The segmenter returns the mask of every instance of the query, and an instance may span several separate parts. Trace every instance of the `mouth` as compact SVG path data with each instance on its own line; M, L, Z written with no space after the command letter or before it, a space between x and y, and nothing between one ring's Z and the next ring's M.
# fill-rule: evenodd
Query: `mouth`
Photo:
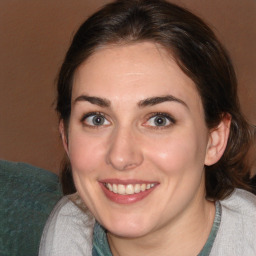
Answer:
M116 194L123 195L132 195L140 193L150 189L156 186L158 184L154 183L150 183L146 184L147 183L139 184L119 184L103 183L106 188L110 191Z
M106 197L113 202L119 204L129 204L134 203L140 201L150 195L159 184L158 182L147 182L132 180L128 181L114 180L106 180L99 182L99 183Z

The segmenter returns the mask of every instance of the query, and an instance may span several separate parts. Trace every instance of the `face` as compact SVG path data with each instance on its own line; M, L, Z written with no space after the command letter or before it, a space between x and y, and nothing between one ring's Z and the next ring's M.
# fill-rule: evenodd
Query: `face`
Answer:
M64 143L71 162L74 180L78 193L99 222L111 233L122 237L136 237L146 235L163 229L171 225L179 219L191 217L194 212L205 203L204 165L207 160L209 145L209 133L204 120L204 113L201 100L194 83L181 70L169 54L161 47L152 43L144 42L131 45L106 47L99 50L81 65L76 72L73 85L71 114L68 132L68 144Z

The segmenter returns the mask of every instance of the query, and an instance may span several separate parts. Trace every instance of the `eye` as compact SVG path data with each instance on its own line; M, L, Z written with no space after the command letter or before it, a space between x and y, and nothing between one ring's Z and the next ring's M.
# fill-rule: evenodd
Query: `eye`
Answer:
M90 126L94 127L99 126L106 126L110 124L110 123L102 113L87 113L81 120L81 122L85 124L86 126Z
M155 114L149 118L145 124L146 126L161 127L167 127L175 123L175 121L170 115L163 113L157 113Z

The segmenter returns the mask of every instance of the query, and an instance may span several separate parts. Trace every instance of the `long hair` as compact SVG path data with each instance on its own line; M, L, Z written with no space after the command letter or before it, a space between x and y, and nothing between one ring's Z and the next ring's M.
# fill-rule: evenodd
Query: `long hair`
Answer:
M206 126L210 129L216 128L226 113L232 117L229 137L226 149L221 159L215 164L211 166L205 166L206 188L207 197L217 200L225 197L231 193L236 187L249 189L247 183L249 176L249 171L246 156L252 137L249 126L241 113L237 92L237 79L229 56L212 31L202 20L188 11L171 3L159 0L122 0L108 4L84 22L75 35L61 68L58 78L58 85L57 110L60 120L64 121L66 131L68 131L68 126L71 109L72 82L75 71L84 62L98 49L107 45L131 44L146 41L153 42L161 45L168 51L185 74L193 80L201 97L204 110ZM67 162L62 171L62 180L65 181L63 185L65 193L71 193L76 190L72 179L70 163Z

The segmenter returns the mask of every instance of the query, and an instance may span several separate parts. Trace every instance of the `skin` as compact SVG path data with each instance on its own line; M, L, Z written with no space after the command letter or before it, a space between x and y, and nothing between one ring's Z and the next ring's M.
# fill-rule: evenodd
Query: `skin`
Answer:
M182 72L172 57L161 46L148 42L127 45L105 47L97 51L76 70L73 86L71 114L67 137L61 121L60 128L65 148L71 162L75 184L80 196L96 218L108 231L108 239L113 255L190 255L195 255L200 252L209 235L215 215L215 207L213 203L205 199L204 166L213 164L219 160L225 148L228 136L230 120L224 119L216 129L209 131L204 120L204 112L200 96L193 81ZM121 183L133 181L153 182L157 184L145 198L136 202L120 204L109 199L103 191L101 182L107 179L114 179ZM151 105L147 103L152 97L161 97L165 96L164 100ZM92 122L96 111L103 122L97 126ZM161 121L166 122L162 127L155 124L157 113L165 113L160 115Z

